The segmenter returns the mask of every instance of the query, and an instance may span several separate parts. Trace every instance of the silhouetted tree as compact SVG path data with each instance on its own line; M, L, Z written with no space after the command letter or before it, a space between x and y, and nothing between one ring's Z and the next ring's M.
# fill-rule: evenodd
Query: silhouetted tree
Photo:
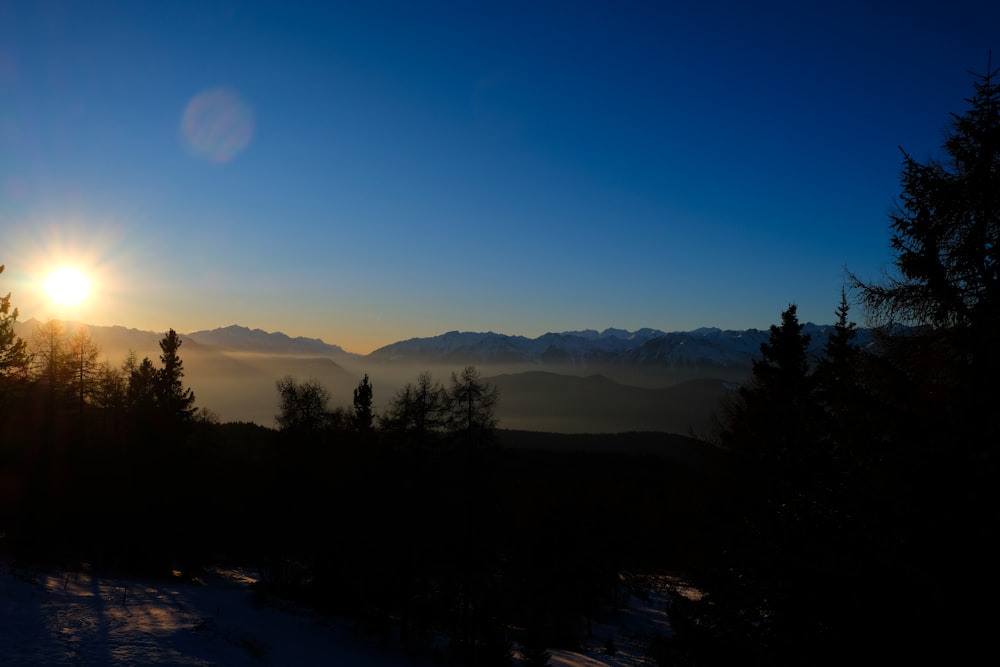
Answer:
M96 390L96 378L99 366L98 359L100 349L84 328L80 327L77 331L68 341L66 346L65 357L68 368L68 386L69 394L76 405L79 432L77 437L86 437L87 407Z
M11 294L0 297L0 391L5 383L13 379L26 377L30 362L27 343L16 335L14 328L18 315L18 308L11 308ZM0 264L0 275L4 270L5 266Z
M86 330L81 327L68 341L66 351L66 359L71 371L69 382L71 390L81 411L84 405L95 393L99 364L98 359L100 352L99 346L95 343Z
M8 292L5 296L0 296L0 441L11 442L15 440L13 433L21 424L8 423L7 416L19 413L19 399L27 395L32 360L27 343L17 335L14 328L18 315L18 309L11 306L11 296ZM0 275L5 267L0 264Z
M99 412L106 431L113 441L120 437L128 402L128 391L130 371L124 362L121 367L115 367L106 361L97 366L93 395L93 402ZM134 365L134 353L129 357Z
M883 490L879 524L887 536L884 558L900 576L899 589L920 587L921 593L898 605L899 617L913 619L910 609L929 600L947 610L948 629L940 635L961 634L965 648L990 632L976 601L955 591L975 591L979 599L992 599L1000 590L993 563L1000 557L994 537L985 528L1000 523L1000 473L996 448L1000 438L1000 421L995 416L1000 397L997 378L1000 371L1000 85L998 74L988 63L986 74L978 75L967 111L953 115L943 146L944 158L920 162L904 151L899 203L890 216L895 272L870 283L853 277L870 319L884 333L880 341L886 362L877 382L882 401L899 407L896 418L881 425L892 445L877 472L894 485ZM946 570L955 576L941 582L935 573ZM905 549L889 545L918 545Z
M971 107L963 114L953 114L950 130L943 145L945 159L919 162L904 151L900 201L890 217L896 273L877 282L854 281L874 323L900 334L897 324L917 326L886 341L891 355L905 367L912 381L944 407L948 429L958 429L972 439L1000 442L1000 426L995 419L981 419L994 410L1000 397L995 379L1000 368L997 342L1000 338L1000 85L997 80L998 70L990 70L974 84L975 94L967 101Z
M847 392L849 388L857 385L858 368L860 352L855 343L857 332L856 324L849 319L850 308L847 299L846 290L842 289L840 303L836 310L836 320L833 333L826 340L821 357L817 364L816 375L821 391L826 396L824 402L828 404L839 404L844 402L845 398L837 394Z
M772 326L768 341L761 345L761 357L753 362L752 379L740 389L719 440L735 454L738 468L734 529L728 539L727 560L720 565L713 587L715 610L731 625L723 633L753 643L765 662L783 662L807 646L829 646L836 643L829 628L835 601L828 598L836 590L837 574L825 565L825 558L835 555L842 528L840 500L831 490L837 470L824 432L828 424L815 395L815 378L811 371L807 352L810 336L804 333L793 304L782 313L781 324Z
M824 411L825 419L819 434L829 460L828 471L831 484L844 484L846 479L834 480L834 475L844 476L873 455L871 444L878 427L875 413L885 408L876 408L869 383L871 370L874 366L874 359L856 345L857 327L849 318L850 309L844 288L836 313L837 319L816 364L815 377L816 400Z
M156 383L156 395L158 408L166 421L173 429L190 424L197 409L194 405L195 397L192 390L184 385L182 380L184 376L183 363L178 352L183 342L174 330L170 329L159 343L161 350L160 358L162 365L157 374Z
M944 144L946 162L931 160L922 164L905 152L900 202L890 217L892 230L891 245L896 254L895 264L900 274L878 283L858 284L872 315L884 321L971 329L995 324L1000 310L1000 289L998 285L1000 218L1000 87L994 79L998 71L991 71L975 84L975 95L968 101L972 107L963 115L952 114L951 132Z
M147 356L137 363L135 354L131 352L123 363L122 370L127 376L125 402L131 437L135 440L158 445L175 444L190 431L196 409L194 405L195 398L192 390L183 385L183 363L178 353L182 341L174 330L170 329L160 341L162 367L158 369Z
M300 434L309 437L322 431L326 424L329 393L318 380L310 380L300 383L288 375L275 383L279 394L279 412L275 418L280 429L291 434Z
M33 362L33 375L44 388L51 402L63 395L68 384L72 370L68 362L66 333L64 324L57 320L49 320L38 328L32 335L30 340Z
M125 372L125 365L116 368L106 361L98 365L96 376L95 389L93 393L94 405L99 408L111 410L123 410L126 404L128 384L128 377Z
M803 325L798 322L796 305L792 304L781 315L781 325L771 325L769 340L760 345L761 356L753 361L751 381L740 387L737 399L731 407L720 437L723 444L770 463L791 464L810 444L816 409L811 395L813 384L809 371L808 348L810 337L802 331Z
M355 430L363 434L371 432L373 425L374 418L373 407L373 388L370 383L368 375L366 373L362 380L353 392L353 409L352 420Z
M447 393L441 385L433 380L430 372L423 372L418 375L417 384L407 383L390 401L385 414L380 420L384 429L405 434L408 440L416 444L426 444L431 435L439 431L444 427L447 414L446 410L448 397Z
M452 433L463 436L468 443L483 443L489 441L497 424L495 409L499 396L499 389L487 381L482 380L480 372L473 366L468 366L459 374L452 373L451 386L448 392L448 401L447 426Z
M132 364L128 366L127 407L132 434L136 436L147 436L157 432L156 416L157 412L157 392L158 372L151 360L147 357L135 364L135 357L130 357L127 363Z

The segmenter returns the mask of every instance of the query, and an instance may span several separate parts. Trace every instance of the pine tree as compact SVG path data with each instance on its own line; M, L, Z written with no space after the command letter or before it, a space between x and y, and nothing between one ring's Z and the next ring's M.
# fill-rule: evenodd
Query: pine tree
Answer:
M105 431L112 442L116 442L120 439L123 420L126 413L128 384L129 376L126 372L125 366L118 368L105 361L98 366L96 375L95 390L93 394L94 405L98 408ZM130 358L134 361L134 355Z
M22 378L26 376L30 361L26 342L16 335L14 328L18 315L18 308L11 308L11 294L0 297L0 389L2 389L6 381L16 378ZM0 264L0 274L4 272L5 266Z
M1000 87L995 78L1000 69L984 75L975 85L975 95L968 101L972 107L963 115L952 115L951 132L943 146L948 160L921 163L905 152L900 202L891 216L891 246L895 253L899 276L880 284L861 284L863 296L875 315L880 315L887 321L931 325L937 327L969 327L996 323L1000 313L1000 237Z
M815 375L817 399L828 416L824 434L830 446L829 456L836 458L848 456L847 450L854 449L855 441L863 440L866 435L859 430L870 426L866 411L868 389L864 385L862 374L863 354L854 341L858 334L856 324L848 319L850 310L845 289L841 292L841 300L836 312L837 319L832 332L827 339L816 367Z
M899 414L881 430L892 438L880 474L894 483L880 494L888 500L881 518L886 556L900 580L898 590L920 589L895 609L900 618L913 619L912 607L939 608L943 626L935 633L942 637L962 637L962 641L946 640L948 652L974 647L976 638L989 636L991 622L980 613L980 600L994 599L1000 589L1000 579L994 573L999 554L993 529L1000 519L1000 472L995 448L1000 440L1000 421L995 416L1000 397L996 379L1000 370L1000 120L1000 71L988 66L985 75L978 75L966 112L952 115L941 158L920 162L904 151L899 204L889 217L895 272L871 283L852 277L873 323L883 327L884 367L878 379L883 402L899 405ZM938 581L938 572L950 572L948 581ZM949 655L948 662L962 662L962 658Z
M836 311L836 320L833 333L828 337L824 346L822 357L817 366L817 372L830 376L824 380L826 384L843 384L845 380L849 380L849 374L856 370L856 363L859 355L859 351L855 343L857 332L857 325L849 319L850 307L847 300L846 289L841 290L841 300Z
M918 327L887 340L888 351L923 393L942 406L943 430L967 432L969 438L1000 441L1000 431L995 420L985 418L1000 401L995 381L1000 365L997 342L1000 338L1000 88L999 71L988 68L987 74L979 76L965 114L952 114L951 129L943 145L945 159L920 162L903 151L902 191L898 205L890 216L896 274L870 284L853 277L874 324L890 326L900 324Z
M730 631L770 645L765 650L792 655L803 647L829 641L829 620L834 604L827 596L838 578L824 563L839 536L839 507L835 504L829 479L836 474L825 439L826 420L816 397L816 376L811 371L808 350L810 339L797 319L797 308L793 303L782 313L781 324L771 326L769 340L761 345L761 357L754 361L751 380L741 387L720 435L721 443L734 453L739 472L735 486L739 501L733 510L738 528L727 542L727 558L714 583L716 612L725 624L736 624Z
M178 353L182 341L174 330L170 329L159 344L162 352L160 356L162 367L158 372L156 386L158 408L170 425L178 426L191 423L197 409L194 405L195 397L192 390L184 386L182 380L184 376L183 363Z
M133 363L128 368L127 401L128 411L133 427L151 433L155 427L153 423L157 408L157 392L158 372L150 359L146 356L140 363Z
M770 463L792 464L809 445L815 421L815 406L811 395L813 382L809 372L808 348L810 337L803 332L797 317L797 306L792 304L781 315L781 325L771 325L769 340L760 345L761 356L753 362L751 380L740 388L735 402L730 408L720 437L722 444Z
M373 408L373 388L369 380L369 376L365 374L362 380L353 392L353 411L352 420L355 430L363 434L371 433L374 417Z

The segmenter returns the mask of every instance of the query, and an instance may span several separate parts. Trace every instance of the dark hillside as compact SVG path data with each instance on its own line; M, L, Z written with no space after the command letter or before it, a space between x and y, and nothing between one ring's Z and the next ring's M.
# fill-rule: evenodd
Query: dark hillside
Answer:
M535 371L512 375L499 375L492 378L503 396L497 414L505 428L566 433L613 433L631 431L654 431L705 436L711 431L713 414L721 399L733 386L718 379L691 380L666 388L647 388L624 385L602 376L581 377Z
M599 434L589 433L572 434L502 429L496 432L497 442L504 447L514 449L532 449L563 453L585 452L635 456L652 457L693 470L709 473L716 473L722 470L727 459L723 451L707 442L679 434L656 432L628 432Z

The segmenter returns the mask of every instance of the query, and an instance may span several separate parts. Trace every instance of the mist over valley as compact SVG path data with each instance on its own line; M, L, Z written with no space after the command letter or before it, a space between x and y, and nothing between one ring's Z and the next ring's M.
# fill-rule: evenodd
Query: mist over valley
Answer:
M321 340L233 325L181 335L185 380L195 393L197 405L216 414L221 421L251 422L273 428L279 403L275 382L286 377L319 381L330 393L330 407L348 407L360 379L367 373L374 387L374 406L379 414L398 390L425 371L443 383L467 365L475 365L501 392L496 412L500 428L561 433L616 433L632 431L653 431L709 437L720 399L750 375L752 361L769 332L753 329L738 331L704 328L686 332L609 329L549 333L534 339L491 332L449 332L438 336L405 340L378 349L362 356ZM71 333L83 327L100 348L101 358L116 367L131 354L157 361L162 332L66 322ZM831 327L809 324L813 349L820 350ZM32 319L17 324L18 334L27 341L42 323Z

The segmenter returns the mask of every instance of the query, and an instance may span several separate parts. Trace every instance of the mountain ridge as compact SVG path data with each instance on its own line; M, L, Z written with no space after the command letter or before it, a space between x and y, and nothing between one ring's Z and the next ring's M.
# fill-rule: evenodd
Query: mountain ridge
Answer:
M559 366L583 369L606 366L655 366L667 368L712 369L749 369L770 335L769 329L726 330L715 327L702 327L694 330L665 332L655 328L643 328L633 331L614 328L549 332L534 338L487 331L450 331L430 337L414 337L380 347L367 354L353 353L319 338L292 337L280 331L270 332L237 324L181 334L182 339L231 352L321 356L342 362L390 364L521 364L531 367ZM99 326L67 321L67 326L83 326L91 331L102 332L101 338L114 339L121 348L131 341L141 341L142 349L161 334L122 326ZM818 354L834 326L804 323L803 332L810 335L810 354ZM870 329L858 328L857 343L869 345L874 337ZM17 324L17 330L27 333L41 324L37 319Z
M330 391L330 407L351 405L353 392L364 375L370 375L376 388L376 408L381 411L399 390L426 371L442 382L464 366L473 365L502 391L497 414L503 427L567 433L649 430L684 434L708 432L718 400L749 377L752 363L771 332L752 329L734 332L706 326L692 332L611 329L549 333L533 338L488 332L447 332L437 336L401 341L362 356L315 338L297 337L236 325L181 334L186 383L192 388L200 405L217 413L222 419L272 425L277 409L276 380L288 377L319 382ZM66 321L67 333L83 325L113 368L130 354L157 360L162 333L115 326L96 326ZM807 324L804 330L812 335L811 349L818 352L833 327ZM42 323L32 320L16 323L16 333L27 340ZM859 331L859 344L870 334Z
M292 337L280 331L268 332L258 328L250 328L236 323L214 329L191 332L183 335L199 342L229 349L244 351L265 351L288 350L305 353L321 353L337 355L354 355L338 345L325 342L321 339L301 336Z
M437 336L408 339L379 348L368 354L367 358L386 362L449 361L467 359L481 363L526 363L538 365L556 364L582 367L611 364L616 366L653 365L676 368L694 368L749 369L753 359L760 355L760 346L769 339L770 329L725 330L714 327L703 327L690 331L666 332L645 327L634 332L622 329L589 330L547 333L535 338L486 332L467 332L451 331ZM810 336L810 354L819 354L834 326L805 323L802 330ZM868 346L873 340L872 331L858 328L857 343Z

